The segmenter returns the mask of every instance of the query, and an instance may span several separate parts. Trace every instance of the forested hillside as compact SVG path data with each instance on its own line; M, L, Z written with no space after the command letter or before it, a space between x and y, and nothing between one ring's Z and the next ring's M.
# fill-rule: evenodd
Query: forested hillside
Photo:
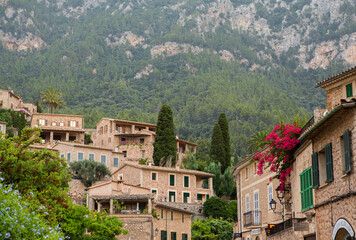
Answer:
M160 108L163 104L169 104L173 111L177 136L188 139L211 137L213 125L221 112L225 112L229 121L233 154L245 154L245 143L251 134L277 123L280 119L291 120L294 116L309 117L313 108L324 104L324 92L314 88L315 83L356 63L355 3L351 1L334 1L330 4L322 0L265 1L253 0L210 0L198 1L166 0L59 0L55 1L39 0L0 0L0 88L14 90L28 101L35 101L41 92L51 86L64 93L67 106L62 112L84 114L86 127L91 128L103 116L142 121L155 122Z

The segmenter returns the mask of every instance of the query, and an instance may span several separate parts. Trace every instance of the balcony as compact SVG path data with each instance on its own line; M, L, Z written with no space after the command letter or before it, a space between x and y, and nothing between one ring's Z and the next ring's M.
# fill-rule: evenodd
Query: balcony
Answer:
M244 213L244 227L249 228L254 228L256 226L260 226L262 222L261 219L261 215L262 217L261 211L251 211Z
M292 228L293 226L292 219L289 219L279 224L269 224L267 229L266 227L266 235L269 236L276 234L286 229Z

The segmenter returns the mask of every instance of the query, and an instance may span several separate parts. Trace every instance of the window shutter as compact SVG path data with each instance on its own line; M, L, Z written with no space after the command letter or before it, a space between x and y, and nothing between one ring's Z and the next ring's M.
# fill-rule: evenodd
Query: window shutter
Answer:
M350 132L348 128L344 133L343 135L344 145L345 163L345 172L348 173L351 171L351 145Z
M174 179L175 181L174 177L175 179L174 175L170 175L170 186L174 186L175 184L175 182Z
M319 186L319 177L318 160L318 153L316 152L312 154L312 164L313 180L313 188L318 188Z
M327 177L326 181L328 182L332 182L333 180L333 166L332 149L332 145L333 144L329 143L325 146L325 150L326 166L326 171Z

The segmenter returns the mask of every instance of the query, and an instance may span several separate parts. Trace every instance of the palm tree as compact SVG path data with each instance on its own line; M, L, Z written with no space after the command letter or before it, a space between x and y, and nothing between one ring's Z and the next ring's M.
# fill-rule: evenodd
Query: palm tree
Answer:
M48 87L50 88L41 92L41 101L46 104L48 105L48 112L49 114L51 108L51 113L53 113L53 109L54 109L54 113L56 113L56 109L59 107L63 107L65 104L64 100L62 98L63 96L64 95L56 90L55 91L52 87Z
M265 145L266 145L265 139L267 135L267 131L259 131L252 135L247 143L248 146L247 151L250 153L254 153L259 149Z

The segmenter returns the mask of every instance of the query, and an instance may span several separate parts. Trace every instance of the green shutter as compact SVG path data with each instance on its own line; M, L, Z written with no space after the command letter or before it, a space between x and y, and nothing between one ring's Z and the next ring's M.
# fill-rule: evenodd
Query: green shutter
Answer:
M190 193L183 193L183 201L184 203L188 203L188 197L190 197Z
M189 177L188 176L184 176L184 187L189 187Z
M182 240L188 240L188 234L184 233L182 235Z
M302 211L306 210L312 207L313 207L313 192L312 177L311 168L309 168L300 174L300 178L301 198L301 203Z
M313 188L318 188L319 186L319 177L318 160L318 153L313 153L312 156L312 165L313 181Z
M326 181L328 182L332 182L333 180L333 164L332 149L332 145L333 144L329 143L325 146L325 151L326 167L326 171L327 177Z
M197 200L202 200L202 194L197 194Z
M161 230L161 240L167 240L167 231Z
M345 161L345 172L348 173L351 171L351 145L350 132L348 128L344 133L343 135L344 145L344 151L345 157L344 155Z
M353 94L352 83L351 83L347 85L346 86L346 97L348 98L353 96Z
M174 175L170 175L170 186L174 186L175 184L175 176Z
M171 196L174 196L173 201L174 203L176 200L175 192L169 192L169 202L171 202L171 198L172 200Z
M184 214L182 214L182 223L184 223Z
M171 240L176 240L177 239L176 234L176 232L171 232Z

